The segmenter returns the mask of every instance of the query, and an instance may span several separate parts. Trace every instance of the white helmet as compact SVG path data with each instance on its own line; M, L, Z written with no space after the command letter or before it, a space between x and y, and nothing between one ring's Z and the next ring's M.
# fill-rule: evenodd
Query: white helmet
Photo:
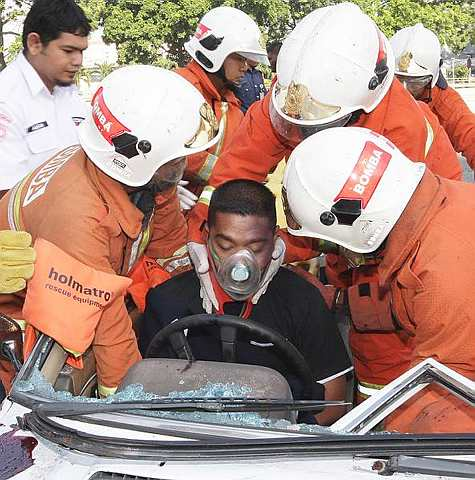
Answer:
M396 75L400 75L403 77L431 77L430 82L433 88L438 80L440 70L441 48L439 40L435 34L420 23L413 26L403 28L394 34L390 41L396 60Z
M253 61L269 65L265 44L258 26L250 16L236 8L224 6L215 8L206 13L200 21L194 35L184 46L187 52L207 71L213 73L219 71L228 55L235 53Z
M289 231L292 235L313 237L333 242L355 252L366 253L375 251L385 239L397 221L409 201L425 170L425 164L412 162L384 137L367 129L354 127L328 129L311 136L296 147L290 156L285 172L283 183L283 197Z
M148 183L159 167L174 159L202 151L214 145L219 139L218 124L213 112L200 92L187 81L176 73L153 66L135 65L118 69L106 77L93 97L91 113L79 128L80 144L92 162L106 174L119 182L131 186L142 186Z
M284 41L277 60L277 74L278 82L273 86L270 113L273 126L280 135L296 144L308 135L325 128L346 125L354 112L360 109L368 113L376 107L387 93L394 76L394 58L388 40L371 19L361 11L357 5L350 3L342 3L336 5L315 10L304 18Z

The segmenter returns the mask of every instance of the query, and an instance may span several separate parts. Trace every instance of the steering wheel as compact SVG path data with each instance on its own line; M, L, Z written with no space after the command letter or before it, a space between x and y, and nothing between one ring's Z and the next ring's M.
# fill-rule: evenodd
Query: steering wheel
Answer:
M292 371L304 387L302 395L302 399L314 399L317 395L321 397L320 385L315 382L310 368L301 353L289 340L273 329L251 320L229 315L220 315L198 314L185 317L174 321L159 331L153 338L146 352L145 358L159 357L160 345L166 342L170 344L177 358L186 359L190 361L194 360L191 348L183 331L195 327L207 327L212 326L220 329L220 336L224 362L235 362L236 356L236 348L237 330L241 330L251 336L262 338L265 342L272 343Z

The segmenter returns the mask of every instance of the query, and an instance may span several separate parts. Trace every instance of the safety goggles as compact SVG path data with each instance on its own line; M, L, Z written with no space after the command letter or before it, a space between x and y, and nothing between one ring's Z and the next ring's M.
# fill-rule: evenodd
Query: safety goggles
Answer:
M432 75L421 76L417 77L397 74L396 76L403 85L405 89L409 91L414 98L418 100L428 100L424 97L430 97L430 92L432 79Z

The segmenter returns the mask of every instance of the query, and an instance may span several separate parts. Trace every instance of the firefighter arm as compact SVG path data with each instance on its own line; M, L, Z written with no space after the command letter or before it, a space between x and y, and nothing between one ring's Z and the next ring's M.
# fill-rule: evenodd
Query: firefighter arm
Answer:
M183 215L180 210L179 200L176 194L176 189L170 189L157 195L155 199L156 203L156 207L153 222L152 235L151 240L145 251L145 255L153 258L171 274L179 273L184 267L188 267L190 263L186 251L187 224Z
M123 297L119 297L104 311L97 326L93 343L93 350L96 361L96 367L99 387L99 394L104 397L114 393L116 389L131 366L141 360L134 331L133 332L132 323L127 311Z
M450 87L444 90L439 89L435 92L434 99L431 105L434 111L437 115L442 126L447 133L456 151L463 153L472 169L475 169L475 115L470 109L456 90Z
M222 155L220 155L212 171L208 185L203 191L196 205L188 218L189 240L194 241L200 241L203 224L206 219L210 199L215 188L226 181L238 178L247 179L264 182L268 175L289 152L288 148L283 144L274 132L268 112L270 96L266 95L264 99L253 104L249 109L229 144Z
M421 360L431 357L470 378L475 380L475 352L468 339L474 339L475 329L471 304L467 302L466 291L462 286L470 284L470 278L473 278L473 268L467 268L463 261L452 258L452 263L441 260L439 267L424 268L424 273L419 276L423 289L417 291L406 310L413 313L413 322L415 326L414 343L412 365L417 365Z

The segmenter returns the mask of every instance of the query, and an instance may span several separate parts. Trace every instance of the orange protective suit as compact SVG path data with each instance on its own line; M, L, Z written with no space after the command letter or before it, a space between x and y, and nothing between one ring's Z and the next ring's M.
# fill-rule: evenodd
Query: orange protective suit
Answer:
M59 153L30 174L16 195L14 188L0 202L0 228L8 229L13 218L35 239L39 237L49 241L79 261L101 271L122 275L126 275L143 252L154 258L168 257L184 242L186 234L186 223L179 210L178 199L174 191L161 195L160 208L156 208L147 225L143 225L144 214L132 203L124 186L106 175L88 160L83 150L78 146L72 146ZM96 360L98 377L101 394L111 393L118 385L130 366L140 359L135 336L125 305L123 297L119 297L103 311L96 329L92 346ZM0 295L0 310L20 320L24 295ZM81 327L71 319L71 335Z
M447 133L456 151L460 152L464 155L472 169L475 169L475 115L466 104L458 92L449 86L442 88L436 85L431 92L432 99L428 104L431 109L437 116L440 123Z
M219 156L229 144L232 138L243 118L243 114L240 108L240 102L231 90L227 90L222 96L218 91L211 81L206 72L196 61L192 60L189 64L182 68L177 69L174 71L194 85L202 94L209 105L211 105L218 121L223 123L224 128L224 132L222 137L218 144L208 151L201 152L187 157L188 165L183 179L190 181L190 189L199 195L203 187L207 184L216 161Z
M414 161L423 161L436 173L451 179L461 179L462 170L456 154L444 130L426 104L415 101L398 80L394 79L389 91L377 107L370 114L362 114L354 126L365 127L383 135L390 140L406 155ZM189 239L200 243L202 229L206 218L210 195L215 187L233 178L243 178L264 181L268 173L273 170L283 158L288 158L292 150L275 132L270 121L269 111L270 93L264 99L251 106L228 149L221 156L199 201L188 217ZM369 387L384 385L404 372L407 368L410 356L410 348L395 333L358 333L353 328L350 332L350 343L353 351L355 371L358 378ZM296 237L281 233L287 245L286 262L309 259L319 254L317 244L308 238ZM348 278L348 265L342 257L328 255L331 276L336 279L342 272ZM350 273L350 285L364 282L375 276L375 266L367 268L361 280L359 270ZM346 286L343 281L334 282L337 287Z
M475 312L471 300L471 289L475 281L474 227L470 220L475 210L475 185L447 180L426 172L411 199L387 239L383 259L378 267L380 287L390 289L394 316L403 332L412 338L411 367L429 356L475 381L475 352L473 340L475 336ZM395 412L386 425L388 429L404 432L418 432L426 430L432 424L431 431L450 432L475 432L475 408L447 394L441 387L429 386Z

